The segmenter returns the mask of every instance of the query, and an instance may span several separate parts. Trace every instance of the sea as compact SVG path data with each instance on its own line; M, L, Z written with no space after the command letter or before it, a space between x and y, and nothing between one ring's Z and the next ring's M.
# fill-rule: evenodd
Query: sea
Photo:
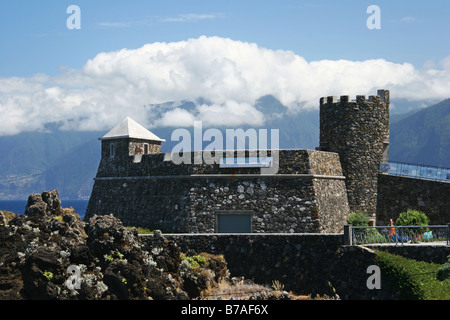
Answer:
M5 211L9 211L18 214L24 214L25 209L27 204L27 200L0 200L0 211L4 210ZM73 207L76 213L83 219L88 205L88 200L61 200L61 207L68 208Z

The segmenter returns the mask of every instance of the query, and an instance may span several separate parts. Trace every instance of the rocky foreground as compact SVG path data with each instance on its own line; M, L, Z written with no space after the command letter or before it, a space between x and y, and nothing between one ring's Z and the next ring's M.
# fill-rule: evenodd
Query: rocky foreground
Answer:
M232 286L226 262L222 256L202 254L196 263L184 255L177 246L156 232L157 241L151 250L146 250L140 241L136 229L123 226L120 220L112 216L94 216L87 222L83 222L73 209L62 208L58 193L54 190L30 195L24 216L0 211L0 300L41 299L80 300L139 300L200 299L226 283L228 287ZM274 292L259 289L259 293L246 298L255 299L289 299L290 295L285 292ZM217 299L219 295L210 295Z

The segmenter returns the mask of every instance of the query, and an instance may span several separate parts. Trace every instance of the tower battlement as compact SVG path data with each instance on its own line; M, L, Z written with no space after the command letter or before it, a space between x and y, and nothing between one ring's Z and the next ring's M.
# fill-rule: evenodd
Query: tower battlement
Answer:
M389 90L378 90L376 95L370 95L367 100L365 95L357 95L355 100L350 100L350 95L341 95L340 97L336 96L328 96L320 98L320 106L325 105L331 105L339 103L359 103L363 102L368 103L376 103L380 102L382 103L389 104Z

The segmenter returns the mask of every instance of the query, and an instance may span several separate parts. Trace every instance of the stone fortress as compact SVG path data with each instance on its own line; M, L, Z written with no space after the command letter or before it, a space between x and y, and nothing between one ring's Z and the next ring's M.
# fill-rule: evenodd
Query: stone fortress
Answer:
M414 195L412 200L395 198L390 202L380 201L379 182L383 177L383 189L388 199L399 188L411 196L410 190L429 190L430 186L417 185L416 179L395 181L380 174L380 165L388 160L389 138L389 90L378 90L377 95L366 97L362 95L356 96L356 100L350 100L349 96L320 98L320 146L314 150L292 149L270 150L256 150L256 158L270 157L277 168L276 173L266 173L260 164L241 166L225 166L220 162L211 164L202 160L202 151L190 152L191 163L174 164L172 153L161 153L161 145L164 141L128 117L101 138L101 159L86 213L85 220L96 215L112 214L121 219L124 225L139 226L170 233L341 233L350 213L356 211L364 212L372 219L372 223L386 223L391 217L391 209L399 210L417 207L416 198L427 205L440 200L439 195L449 190L450 183L437 185L437 195L427 194ZM214 150L214 156L220 158L238 158L240 154L235 150ZM430 213L433 221L449 220L442 213L442 206ZM245 158L254 156L245 150Z

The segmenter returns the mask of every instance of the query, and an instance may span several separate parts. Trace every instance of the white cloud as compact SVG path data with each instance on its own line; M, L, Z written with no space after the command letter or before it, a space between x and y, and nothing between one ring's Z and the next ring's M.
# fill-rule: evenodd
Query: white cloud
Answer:
M175 108L166 112L160 119L158 119L159 124L164 127L170 126L175 127L191 127L195 120L196 120L194 116L186 110L184 109L179 108Z
M439 63L420 70L408 63L398 64L381 59L361 61L335 60L308 61L291 51L265 49L254 44L217 37L202 37L185 41L166 43L160 42L148 44L140 48L98 53L79 70L62 70L60 74L52 76L42 74L24 78L13 77L0 79L0 93L1 135L41 129L48 122L63 122L63 129L96 130L107 130L128 115L146 126L184 126L196 120L202 120L205 124L239 126L246 124L256 126L264 125L264 116L254 106L256 100L265 95L273 95L283 103L290 112L297 112L309 108L318 108L320 96L348 94L352 96L359 94L372 95L382 88L391 90L391 97L415 100L448 98L450 83L450 56ZM166 102L186 100L195 101L200 97L205 101L188 110L181 108L179 104L157 110L147 106Z
M415 22L418 20L414 17L410 16L406 16L402 18L399 20L402 22L404 22L408 23Z
M171 17L162 18L161 21L164 22L190 22L202 20L206 20L215 19L217 16L213 14L196 14L190 13L192 14L179 14L175 16Z
M132 23L130 22L100 22L96 24L101 27L112 28L132 27Z
M113 22L109 21L98 22L96 25L102 28L127 28L132 27L147 26L152 25L158 23L176 23L191 22L195 22L203 20L212 20L224 15L220 14L207 14L189 13L187 14L180 14L172 16L161 17L156 16L137 19L125 21L117 21Z

